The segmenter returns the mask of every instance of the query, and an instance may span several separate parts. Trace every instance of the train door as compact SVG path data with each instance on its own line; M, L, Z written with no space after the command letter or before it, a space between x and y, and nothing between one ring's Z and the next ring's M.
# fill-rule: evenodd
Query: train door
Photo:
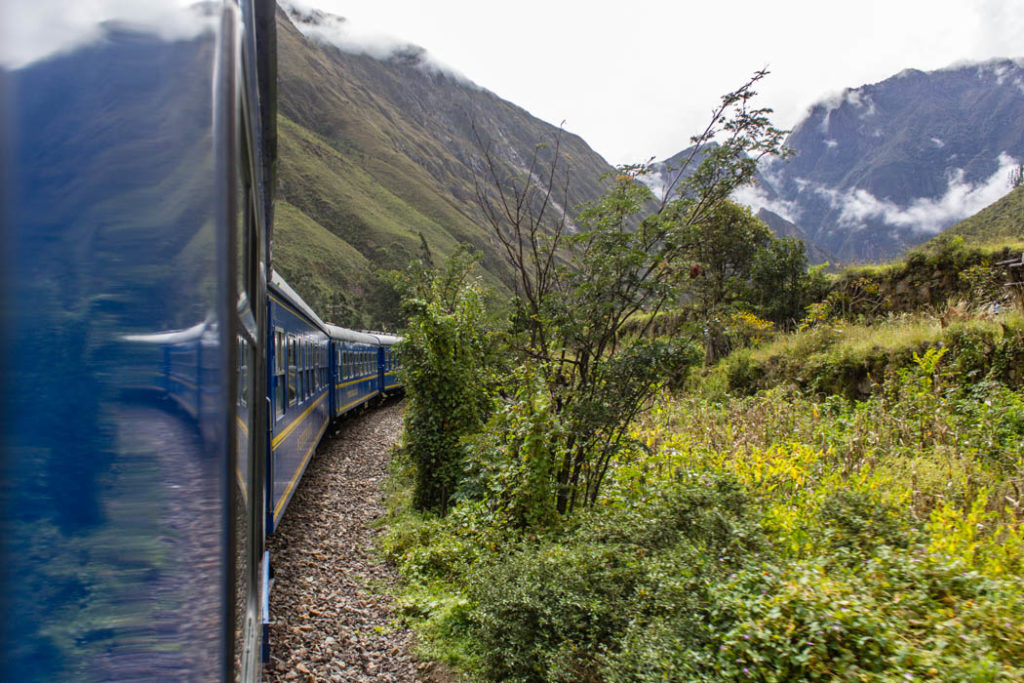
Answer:
M272 52L275 46L273 2L242 2L241 74L236 86L238 155L234 198L236 223L231 248L235 258L235 284L236 301L234 325L237 340L235 420L230 432L236 436L233 452L231 527L232 553L233 627L230 635L232 678L237 681L260 681L265 641L262 601L267 570L264 550L267 466L267 426L272 418L268 397L268 357L271 345L284 340L270 337L267 286L273 191L273 99L268 97L268 85L276 81L275 62Z

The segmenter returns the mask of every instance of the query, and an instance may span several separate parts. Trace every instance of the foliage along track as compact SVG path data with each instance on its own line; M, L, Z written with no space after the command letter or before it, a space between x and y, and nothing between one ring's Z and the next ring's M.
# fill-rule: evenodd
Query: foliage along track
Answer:
M266 681L418 681L418 665L409 654L413 641L409 631L392 627L390 599L382 593L396 580L391 569L375 555L373 548L380 530L372 524L384 514L381 486L387 475L391 451L401 431L403 403L391 402L385 406L347 420L321 443L278 531L268 541L275 569L275 584L271 594L271 660L264 670Z

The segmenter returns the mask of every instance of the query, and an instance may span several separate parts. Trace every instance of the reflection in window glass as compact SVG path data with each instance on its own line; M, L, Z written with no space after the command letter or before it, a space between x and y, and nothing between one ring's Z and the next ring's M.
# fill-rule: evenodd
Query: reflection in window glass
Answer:
M296 340L289 334L288 343L288 401L288 405L295 405L297 402L297 369L296 364L297 360L296 355Z

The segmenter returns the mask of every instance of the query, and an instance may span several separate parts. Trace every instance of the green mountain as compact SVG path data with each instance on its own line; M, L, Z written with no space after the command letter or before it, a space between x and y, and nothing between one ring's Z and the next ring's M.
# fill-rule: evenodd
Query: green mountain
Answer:
M484 147L502 173L524 178L534 154L550 163L558 129L461 77L433 66L422 49L411 47L395 48L383 58L344 51L330 43L327 29L345 20L323 13L278 10L279 103L279 172L274 265L324 318L336 323L355 326L387 326L395 322L396 311L380 272L400 268L421 255L424 242L435 259L443 258L463 242L479 250L486 279L496 285L503 281L504 265L478 203L477 177L486 177ZM602 176L614 170L578 136L562 132L559 149L569 168L569 197L555 208L572 214L578 204L599 198L604 188ZM482 191L494 194L485 182Z
M1011 192L974 215L956 224L943 233L938 239L948 236L962 236L967 243L977 246L1001 245L1006 243L1024 241L1024 186L1019 186Z

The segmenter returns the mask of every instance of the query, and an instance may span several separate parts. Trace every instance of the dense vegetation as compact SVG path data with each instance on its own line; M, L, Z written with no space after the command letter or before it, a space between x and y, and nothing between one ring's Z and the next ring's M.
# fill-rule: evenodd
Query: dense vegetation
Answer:
M810 271L797 244L773 238L749 213L726 200L732 189L752 176L758 155L778 153L781 134L750 101L758 77L727 97L695 149L719 132L728 141L678 171L678 190L651 214L643 167L622 168L607 196L581 212L574 231L556 209L558 165L517 178L492 173L500 200L484 208L511 267L511 304L490 314L463 254L443 268L429 267L429 253L401 282L410 322L404 357L410 396L404 447L395 459L391 517L383 548L405 578L399 595L405 619L420 630L426 653L482 680L573 681L1019 680L1024 674L1024 392L1024 320L991 260L976 260L956 276L963 299L944 309L903 314L851 304L846 276L829 288L822 271ZM860 293L878 297L878 285L860 274Z

